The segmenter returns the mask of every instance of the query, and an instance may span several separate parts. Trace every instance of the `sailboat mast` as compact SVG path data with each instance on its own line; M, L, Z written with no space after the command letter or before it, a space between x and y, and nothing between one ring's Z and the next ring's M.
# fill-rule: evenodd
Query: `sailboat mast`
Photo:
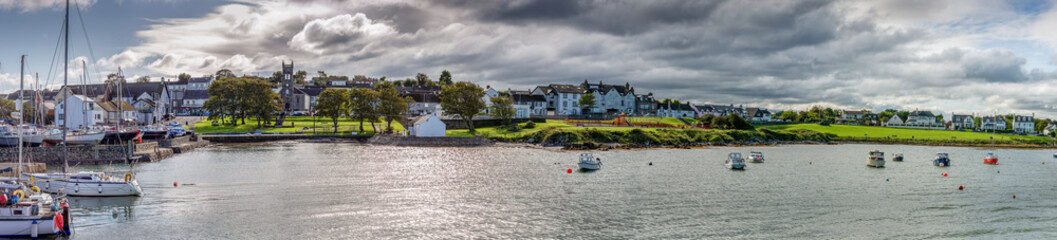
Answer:
M69 30L69 0L66 0L66 4L64 26L64 60L63 58L64 66L64 77L63 90L67 92L71 92L68 88L68 52ZM67 159L68 153L66 138L67 138L66 134L68 126L68 110L69 106L68 102L69 96L64 91L63 96L64 98L63 109L62 135L63 145L63 161L62 170L64 174L67 173L68 165Z
M16 179L20 179L22 167L23 159L23 130L21 126L24 122L24 116L22 116L23 109L24 85L24 63L26 55L22 55L21 58L20 77L20 81L19 96L16 107L19 113L19 124L16 128L18 132L18 147L19 151L18 160L18 168L16 172Z

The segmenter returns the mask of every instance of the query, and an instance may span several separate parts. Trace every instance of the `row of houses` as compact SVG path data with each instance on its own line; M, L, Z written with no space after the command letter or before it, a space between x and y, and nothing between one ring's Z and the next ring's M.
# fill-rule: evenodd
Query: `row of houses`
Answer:
M1006 131L1006 118L1003 116L982 116L980 126L976 126L975 116L963 114L952 114L948 122L941 121L930 111L923 111L915 110L910 113L905 120L899 116L893 116L886 122L882 125L889 127L902 128L943 129L957 130L968 129L977 129L985 131ZM1011 131L1019 133L1029 133L1035 131L1035 122L1034 115L1014 115ZM862 114L858 111L845 111L842 115L841 119L855 119L860 116L872 116L871 121L876 120L876 114Z
M97 84L71 85L55 90L24 90L21 95L24 102L33 104L48 122L59 125L64 124L72 128L99 125L116 125L121 123L147 125L157 123L164 120L172 111L173 107L172 90L166 82L136 82L138 83L108 84ZM3 96L10 100L17 100L20 96L18 91Z

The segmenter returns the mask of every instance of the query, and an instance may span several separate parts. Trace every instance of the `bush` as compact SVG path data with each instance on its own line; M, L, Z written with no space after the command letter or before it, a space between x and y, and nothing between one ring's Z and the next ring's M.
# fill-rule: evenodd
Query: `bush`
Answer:
M527 129L531 129L535 128L535 123L531 121L529 121L525 124L524 128Z

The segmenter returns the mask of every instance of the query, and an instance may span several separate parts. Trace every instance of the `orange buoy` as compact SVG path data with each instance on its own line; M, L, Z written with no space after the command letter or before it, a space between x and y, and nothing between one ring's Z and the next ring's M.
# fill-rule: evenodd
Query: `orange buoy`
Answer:
M174 182L173 185L174 187L178 187L178 182Z
M962 186L959 186L958 190L964 190L965 186L964 188L964 185L960 185Z
M571 169L567 169L567 173L572 173L572 169L570 168Z
M943 177L947 177L949 175L947 173L943 173L942 175Z
M1016 195L1013 195L1013 199L1016 199Z

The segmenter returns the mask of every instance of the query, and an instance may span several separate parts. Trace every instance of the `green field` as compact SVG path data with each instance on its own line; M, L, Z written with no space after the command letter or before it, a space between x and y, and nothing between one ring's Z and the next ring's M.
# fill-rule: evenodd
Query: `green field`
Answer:
M979 132L939 130L909 129L866 126L838 125L823 126L816 124L792 124L788 125L772 125L756 126L760 128L779 130L801 129L835 134L839 140L893 141L898 142L911 142L915 141L961 143L990 143L992 134ZM995 142L1006 144L1015 144L1022 143L1041 144L1054 143L1050 137L994 134Z
M548 120L544 123L536 123L535 128L524 128L526 123L517 124L523 128L512 130L504 128L492 127L477 128L476 135L499 141L514 142L559 143L617 143L647 145L682 145L691 143L712 142L774 141L828 141L836 136L805 130L775 130L765 129L760 131L748 130L725 130L627 127L578 127L564 123L560 120ZM469 137L474 136L466 130L448 130L447 135L454 137Z
M277 128L265 127L260 130L261 133L292 133L301 132L307 134L334 134L333 123L330 118L303 116L291 116L286 119L283 125L288 126L292 123L294 127L285 127ZM257 128L256 122L251 119L246 119L246 124L235 126L225 125L213 126L212 121L204 120L194 124L196 133L248 133ZM364 132L359 132L359 121L350 120L346 118L338 118L338 134L348 134L352 132L358 132L358 134L375 134L369 122L364 122ZM394 121L392 125L395 131L401 131L405 130L400 123ZM383 130L385 126L385 122L377 122L376 125Z

